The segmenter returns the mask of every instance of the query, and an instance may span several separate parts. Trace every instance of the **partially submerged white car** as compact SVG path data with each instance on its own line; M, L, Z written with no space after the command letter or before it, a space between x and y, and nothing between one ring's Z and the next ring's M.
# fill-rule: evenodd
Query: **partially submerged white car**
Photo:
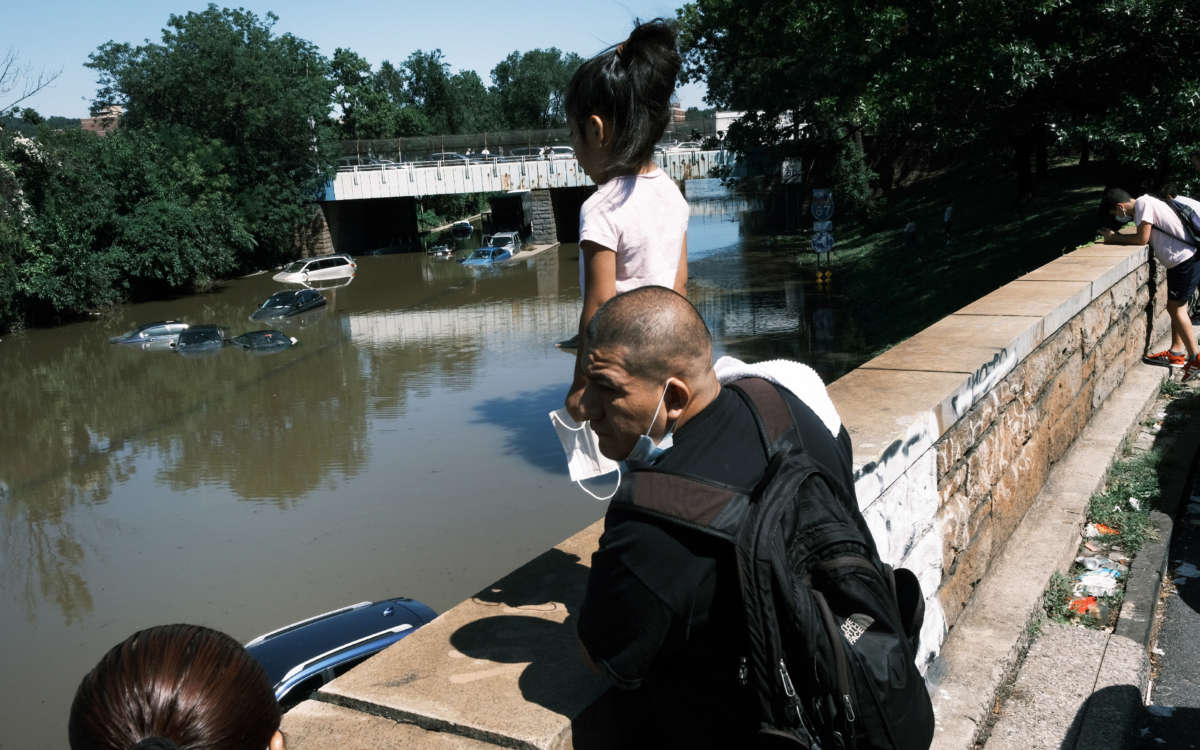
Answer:
M333 254L297 260L289 264L271 278L277 282L288 283L306 284L310 282L351 277L355 275L357 266L352 257L346 254Z

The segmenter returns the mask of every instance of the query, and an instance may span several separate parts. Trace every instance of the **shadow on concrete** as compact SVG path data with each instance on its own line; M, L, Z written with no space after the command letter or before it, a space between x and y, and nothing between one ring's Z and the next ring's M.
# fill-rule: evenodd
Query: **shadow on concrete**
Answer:
M552 549L472 597L474 602L497 607L498 614L468 623L453 633L450 640L455 649L469 657L501 663L529 663L519 677L519 687L524 698L570 719L580 714L609 686L605 679L593 673L585 664L576 635L577 608L584 595L588 572L578 556ZM555 621L563 608L567 615L562 622ZM551 613L552 620L537 613Z
M1061 745L1059 750L1124 750L1129 744L1135 722L1139 721L1143 712L1139 690L1134 685L1118 685L1104 688L1092 694L1077 713Z
M1154 320L1159 311L1159 286L1157 282L1157 261L1151 253L1148 265L1149 273L1148 290L1149 296L1145 311L1145 318L1146 322L1143 349L1143 353L1149 353L1154 343ZM1165 298L1165 288L1162 292Z
M1200 724L1200 708L1181 707L1177 708L1153 706L1148 709L1143 709L1126 747L1130 750L1160 750L1164 748L1194 748L1200 746L1200 741L1196 729Z
M1193 392L1167 402L1164 418L1164 428L1159 435L1173 433L1175 437L1168 443L1156 439L1155 448L1164 451L1158 469L1159 483L1162 493L1159 509L1173 520L1167 554L1167 573L1177 581L1176 592L1178 598L1195 612L1200 612L1200 577L1174 576L1179 567L1200 567L1200 513L1200 499L1192 500L1200 478L1200 401L1200 393Z
M518 457L535 467L552 474L567 475L566 460L548 416L549 412L562 406L567 390L567 383L519 393L511 396L492 398L475 406L473 424L494 424L504 429L502 455Z

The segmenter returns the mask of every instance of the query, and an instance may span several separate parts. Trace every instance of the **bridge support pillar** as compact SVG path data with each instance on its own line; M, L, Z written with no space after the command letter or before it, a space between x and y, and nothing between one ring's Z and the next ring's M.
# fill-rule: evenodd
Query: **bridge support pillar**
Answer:
M538 244L550 244L558 241L558 235L550 189L536 189L531 191L531 242Z

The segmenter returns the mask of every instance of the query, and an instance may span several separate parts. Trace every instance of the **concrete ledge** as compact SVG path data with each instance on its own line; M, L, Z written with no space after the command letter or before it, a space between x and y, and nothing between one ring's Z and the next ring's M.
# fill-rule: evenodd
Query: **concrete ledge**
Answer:
M1052 469L1045 487L979 585L971 603L950 632L939 655L927 675L938 723L932 747L941 750L964 750L973 747L990 714L999 688L1011 677L1021 654L1029 645L1028 625L1041 606L1042 593L1052 573L1068 569L1080 541L1079 533L1088 499L1102 484L1113 456L1132 427L1136 426L1155 397L1168 372L1163 368L1135 366L1094 416L1064 459Z
M575 632L573 608L582 600L591 558L604 525L600 520L440 616L417 632L323 687L316 697L352 710L441 734L505 747L532 748L570 747L572 722L608 688L607 681L589 671L581 658Z
M284 715L282 728L288 750L328 750L333 747L342 750L397 750L401 748L419 748L431 750L483 750L495 746L456 735L429 731L411 724L407 724L311 699L300 704Z

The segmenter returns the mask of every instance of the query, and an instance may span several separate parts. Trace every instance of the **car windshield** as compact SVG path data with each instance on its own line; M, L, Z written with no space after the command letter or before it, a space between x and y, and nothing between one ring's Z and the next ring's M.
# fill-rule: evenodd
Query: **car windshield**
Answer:
M503 248L509 246L513 244L513 237L505 237L499 236L493 239L493 244L497 247Z
M274 295L264 302L262 308L285 307L289 306L295 302L297 296L297 292L282 292Z
M491 252L489 248L482 248L473 252L470 257L476 259L485 259L490 258Z
M212 342L219 342L221 339L219 332L214 330L204 330L196 331L195 330L182 333L179 342L179 346L184 346L188 345Z
M307 261L295 261L287 266L284 270L286 272L293 273L302 271L305 267Z

